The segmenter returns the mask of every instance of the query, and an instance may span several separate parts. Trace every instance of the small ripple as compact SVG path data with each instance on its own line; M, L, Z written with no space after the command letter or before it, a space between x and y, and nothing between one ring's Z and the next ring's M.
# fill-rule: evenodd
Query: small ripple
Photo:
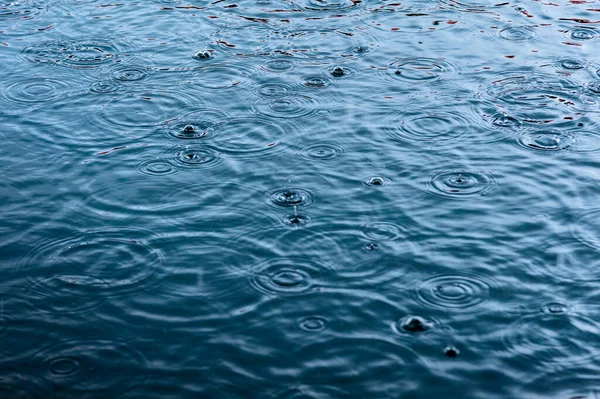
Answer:
M183 167L201 169L199 168L208 169L216 168L221 165L224 161L220 154L213 150L203 147L186 147L176 151L175 158L179 165Z
M291 60L287 59L273 59L266 62L262 67L263 70L270 72L279 73L293 71L295 68L295 62Z
M148 68L141 66L129 65L131 66L125 66L115 69L112 73L113 78L119 81L126 82L139 81L144 79L148 77L149 73Z
M592 344L597 339L596 332L600 326L594 319L575 313L561 310L559 313L543 312L533 315L527 315L516 322L507 329L504 338L505 345L510 354L519 358L526 357L531 362L540 366L563 365L572 366L586 364L594 361L598 355L598 349Z
M297 323L298 327L303 330L309 332L316 332L321 331L327 328L327 324L331 321L327 318L322 316L307 316L309 317L304 317L298 320Z
M114 93L119 92L122 88L121 84L113 80L106 80L102 81L97 81L90 84L89 89L92 93L106 94L110 94Z
M596 35L594 31L590 29L582 28L578 28L569 31L569 36L570 38L575 40L584 41L594 39Z
M473 275L459 274L451 274L447 275L440 275L432 277L424 281L418 289L418 297L420 301L430 306L448 309L462 309L476 306L488 300L491 295L492 289L491 284L481 277Z
M390 64L385 73L390 79L399 80L416 83L423 82L429 82L439 80L447 80L456 74L457 68L455 65L442 58L438 59L419 57L421 58L405 58L399 59Z
M342 11L359 8L364 5L364 0L300 0L295 3L301 7L306 10L315 11Z
M253 269L251 276L252 285L260 291L268 294L289 295L301 295L313 292L324 285L323 277L323 273L327 268L320 264L309 262L305 259L295 258L286 258L270 261L259 265Z
M427 185L429 193L446 198L457 199L466 199L479 196L486 195L492 191L496 184L496 180L493 174L489 172L483 171L464 169L454 169L451 170L436 172L431 175Z
M179 172L169 160L165 159L156 159L154 160L146 160L138 163L135 168L137 172L145 175L156 176L161 176L173 174Z
M310 205L312 202L312 194L308 191L298 188L285 188L274 191L269 196L269 198L271 203L281 207L301 207Z
M518 139L518 144L527 149L537 151L565 151L571 148L575 139L571 133L559 130L545 130L541 131L528 131L520 135Z
M294 95L286 97L267 100L259 100L255 105L256 111L268 117L281 118L298 118L318 115L320 111L320 104L312 97L304 95Z
M537 35L536 31L534 27L526 26L516 26L514 27L510 27L500 30L498 34L500 38L509 41L519 42L532 41L536 39Z
M362 180L363 184L367 186L374 187L378 187L387 185L391 183L391 182L392 181L387 178L379 176L371 176L373 177L368 177Z
M177 117L164 122L164 127L168 136L180 139L187 140L210 137L215 133L215 129L222 125L227 117L224 113L217 110L207 109L201 109Z
M496 77L484 90L486 94L490 97L492 101L500 101L515 106L548 107L563 106L567 108L590 108L582 103L579 92L579 85L563 78L559 80L555 76L538 74L529 72L508 72Z
M394 114L385 121L386 130L396 140L420 143L444 143L456 141L467 132L470 122L458 113L430 111L423 110L423 112L414 112L398 113Z
M139 383L141 378L132 376L141 374L147 366L146 358L138 351L124 342L103 340L96 340L74 341L66 341L43 350L35 355L33 361L43 366L47 372L43 377L48 389L58 386L68 386L69 393L76 396L85 396L94 395L100 392L111 397L129 390L130 384Z
M287 215L282 219L283 223L289 226L297 227L307 225L310 221L310 217L306 216L307 215L298 214L294 213L296 214Z
M249 81L253 71L247 64L233 64L212 64L208 66L203 66L196 68L183 80L182 85L196 87L213 90L224 90L242 86Z
M562 58L564 59L560 59L557 63L560 68L568 70L576 70L583 69L586 67L585 63L577 59L571 58Z
M519 118L515 116L505 113L495 113L491 118L491 125L501 128L518 129L523 126L523 121Z
M566 313L568 312L570 308L568 305L558 302L550 302L550 303L543 304L541 308L541 312L547 314L561 314Z
M29 298L39 300L41 310L63 313L70 313L90 310L102 304L106 298L137 293L147 290L160 282L159 276L163 273L159 267L164 256L162 252L152 246L152 241L146 241L144 237L151 237L151 233L140 230L121 229L119 230L102 230L90 232L66 239L58 239L54 237L33 249L20 262L20 268L28 271Z
M376 241L391 241L406 237L410 232L410 228L407 226L402 226L395 224L387 222L376 222L366 224L362 226L363 235L366 239Z
M305 159L313 161L315 160L324 161L328 161L338 159L347 151L342 147L336 144L328 143L317 143L308 145L300 149L300 156Z
M324 88L328 87L332 85L332 81L329 79L322 76L316 75L312 75L301 79L301 85L310 88L317 89Z
M261 98L266 99L273 99L286 97L291 95L292 91L291 87L286 84L278 83L267 83L259 86L254 90L256 94Z
M75 40L73 41L57 41L43 42L39 44L25 48L22 52L22 56L30 62L39 63L47 63L76 68L97 68L107 64L117 62L122 56L122 51L118 46L111 42L100 40Z

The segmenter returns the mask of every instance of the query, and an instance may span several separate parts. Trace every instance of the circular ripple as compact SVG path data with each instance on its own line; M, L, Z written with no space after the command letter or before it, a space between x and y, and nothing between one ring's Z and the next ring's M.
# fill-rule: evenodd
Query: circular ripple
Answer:
M286 258L271 261L260 265L254 268L252 272L251 281L253 286L260 291L268 294L289 295L300 295L312 292L323 284L323 266L316 264L309 263L305 259L295 258Z
M505 40L518 42L531 41L537 38L536 30L532 27L524 26L518 26L516 27L511 27L503 29L499 32L499 37Z
M64 97L68 93L71 86L69 82L51 78L28 77L22 80L16 81L7 85L2 92L5 99L13 103L18 104L30 105L39 104L46 102L50 102Z
M441 275L433 277L423 282L418 290L418 298L424 303L431 306L449 309L460 309L472 307L480 304L488 300L492 289L489 283L479 277L472 275L462 275L455 274L451 275Z
M267 62L261 69L271 72L281 73L282 72L292 71L295 67L295 63L293 61L286 59L274 59Z
M594 38L595 38L595 34L593 30L582 28L578 28L580 29L575 29L571 30L569 36L571 39L584 41L586 40L590 40Z
M363 235L366 239L377 241L389 241L396 240L402 237L404 237L408 234L409 228L404 226L400 226L392 223L384 222L378 222L374 223L365 224L362 229Z
M153 176L162 176L177 173L178 170L172 165L170 161L166 160L157 159L155 160L148 160L140 162L136 166L136 171L142 174Z
M94 231L66 239L55 239L34 249L22 259L20 267L27 270L29 274L29 297L42 302L41 308L59 312L75 312L92 309L102 303L105 298L139 293L148 289L160 282L159 277L161 273L160 266L163 256L161 251L152 247L151 243L137 237L150 235L139 230L121 229L117 230Z
M568 132L556 130L549 130L547 131L531 131L523 133L518 140L519 145L530 150L543 151L564 151L569 149L574 143L574 136Z
M267 83L269 84L264 84L255 89L256 94L260 97L264 99L273 99L282 98L286 97L291 94L291 89L288 85L284 84L274 83Z
M227 116L218 110L204 109L185 114L179 117L169 120L164 123L167 134L171 137L187 140L195 139L212 136L217 128Z
M137 81L142 80L148 77L149 73L147 67L137 66L124 66L113 71L112 76L116 79L120 81L126 82Z
M250 158L266 157L275 155L285 150L285 146L280 142L285 138L286 134L285 126L280 123L275 123L266 118L256 115L242 118L233 118L225 120L218 126L218 134L211 138L211 142L219 151L231 157Z
M424 82L433 81L441 79L446 79L456 72L456 67L444 59L422 58L403 58L395 61L386 72L390 74L393 78L411 82Z
M312 332L322 331L326 328L329 321L326 317L320 316L311 316L307 317L304 317L298 320L297 324L299 328L305 331Z
M451 170L438 172L433 173L427 183L428 192L441 197L456 199L465 199L471 197L485 195L489 193L495 187L496 180L492 174L488 172L464 169Z
M310 116L317 114L319 110L319 105L317 101L311 97L303 95L296 95L269 100L259 100L255 105L255 109L260 113L268 117L283 118L296 118Z
M162 92L148 92L141 94L131 94L115 98L103 105L98 115L99 121L104 127L117 126L130 129L139 128L146 128L156 126L167 119L167 114L176 110L181 111L186 109L189 100L182 95L176 93Z
M597 358L598 354L597 347L593 345L597 338L596 332L600 326L594 319L569 312L562 312L555 313L543 313L525 316L508 328L504 338L505 346L513 356L529 358L531 362L545 366L557 364L571 366L590 362Z
M364 4L362 0L301 0L295 3L306 10L317 11L341 11L360 7Z
M120 392L126 392L134 381L139 382L139 378L132 378L133 375L141 374L145 369L147 361L142 354L128 345L117 341L94 340L86 341L67 341L44 350L34 356L34 362L44 366L46 373L44 377L47 384L59 386L68 385L69 393L78 396L85 396L94 395L100 392L107 396L113 397Z
M186 147L176 152L176 160L181 166L193 168L214 168L220 166L224 160L217 152L203 147Z
M395 114L385 122L386 128L392 137L398 140L415 142L419 143L428 142L442 143L454 141L466 133L470 123L462 116L458 114L446 112L435 112L427 111L425 112L409 112L401 114Z
M390 180L384 177L378 176L371 176L373 177L368 177L364 179L362 181L364 185L372 187L378 187L390 184L391 182Z
M575 59L570 58L566 58L559 61L558 64L561 68L571 70L577 70L585 68L585 64L582 61Z
M560 105L571 108L580 108L585 105L581 104L580 85L569 81L565 79L558 79L554 76L548 75L535 74L530 72L510 72L496 77L486 89L485 87L485 92L491 97L492 101L501 101L508 104L513 107L517 105L522 105L534 107L552 107Z
M23 55L29 62L44 63L49 63L76 68L97 68L109 63L115 62L119 59L121 50L117 46L110 42L89 40L82 40L80 41L69 41L45 42L23 49Z
M283 207L294 207L307 206L312 203L312 194L305 190L297 188L285 188L272 192L269 197L271 203Z
M303 226L309 223L310 221L310 217L304 215L294 214L292 215L287 215L282 219L283 223L289 226L297 227L298 226Z
M252 72L246 65L235 64L219 65L215 64L208 66L203 66L195 69L189 79L183 81L183 85L190 85L212 90L221 90L241 86L249 80Z
M91 92L103 94L108 93L115 93L121 90L122 86L117 82L113 80L108 80L104 81L99 81L91 83L89 87Z
M515 117L505 113L498 113L493 115L491 120L491 124L497 127L503 128L516 129L520 128L523 124L523 121Z
M325 88L331 85L332 84L331 80L328 79L318 75L313 75L304 78L301 80L301 84L306 87L311 88Z
M300 150L300 155L304 158L310 160L317 160L326 161L338 159L345 151L345 149L339 145L326 143L319 143L315 144L311 144L305 147Z

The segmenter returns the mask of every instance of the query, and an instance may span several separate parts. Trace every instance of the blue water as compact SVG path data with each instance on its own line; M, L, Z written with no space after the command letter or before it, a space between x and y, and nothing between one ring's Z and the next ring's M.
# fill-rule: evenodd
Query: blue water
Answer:
M104 3L94 0L0 0L0 267L0 398L600 398L600 345L600 59L600 1L383 0L165 0Z

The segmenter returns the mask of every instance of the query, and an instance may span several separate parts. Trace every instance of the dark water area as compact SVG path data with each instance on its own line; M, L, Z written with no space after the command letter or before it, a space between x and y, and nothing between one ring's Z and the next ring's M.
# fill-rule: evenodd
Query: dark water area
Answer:
M165 0L104 3L94 0L0 0L0 169L0 398L600 398L600 119L600 1L371 0Z

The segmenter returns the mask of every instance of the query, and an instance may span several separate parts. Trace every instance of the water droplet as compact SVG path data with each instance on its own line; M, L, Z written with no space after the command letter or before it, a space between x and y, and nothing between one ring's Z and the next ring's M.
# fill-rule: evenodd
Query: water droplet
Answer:
M194 59L199 60L207 60L212 58L213 56L211 52L207 50L203 50L196 52L193 57Z
M418 316L408 316L398 321L398 324L400 328L400 331L405 331L411 333L420 333L428 331L432 328L432 323Z
M345 73L344 69L340 66L336 66L332 69L331 74L336 77L340 77L345 75Z
M363 179L363 184L367 186L376 187L378 187L386 185L390 183L390 180L384 177L376 176L372 176L374 177L370 177Z
M452 346L449 346L444 349L444 352L447 357L449 357L454 358L458 356L460 352L456 347Z
M304 215L294 214L292 215L288 215L283 218L284 225L285 224L291 226L302 226L308 224L310 221L310 217Z

